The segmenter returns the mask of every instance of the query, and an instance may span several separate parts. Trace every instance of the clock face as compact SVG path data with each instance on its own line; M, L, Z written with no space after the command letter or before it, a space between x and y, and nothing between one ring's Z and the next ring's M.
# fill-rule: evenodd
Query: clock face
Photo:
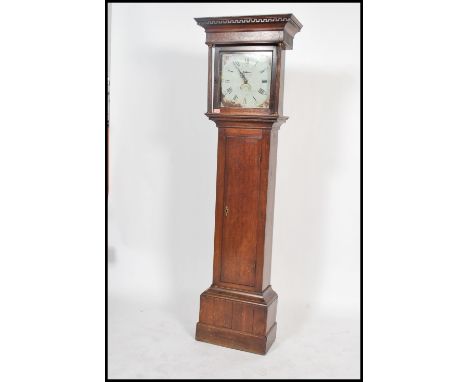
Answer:
M243 52L221 53L221 82L220 107L251 108L263 108L268 109L270 106L270 87L271 83L272 51L261 51L257 52Z

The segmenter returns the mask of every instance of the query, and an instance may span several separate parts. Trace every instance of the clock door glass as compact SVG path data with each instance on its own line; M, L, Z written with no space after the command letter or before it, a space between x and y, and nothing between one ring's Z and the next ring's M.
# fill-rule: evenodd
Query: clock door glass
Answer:
M272 51L261 51L257 52L243 52L221 53L221 66L220 107L251 108L264 108L266 109L270 107L270 94L272 59Z

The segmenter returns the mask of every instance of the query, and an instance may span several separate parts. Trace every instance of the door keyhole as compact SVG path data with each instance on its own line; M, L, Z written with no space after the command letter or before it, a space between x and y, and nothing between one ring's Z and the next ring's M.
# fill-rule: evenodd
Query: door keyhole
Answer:
M229 212L229 207L227 206L225 206L224 211L225 216L228 216Z

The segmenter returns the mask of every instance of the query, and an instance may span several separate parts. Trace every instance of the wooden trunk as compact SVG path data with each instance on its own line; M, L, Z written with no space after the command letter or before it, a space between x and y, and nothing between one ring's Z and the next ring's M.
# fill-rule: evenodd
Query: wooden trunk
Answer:
M208 116L218 124L218 157L213 278L213 285L200 296L200 315L195 339L264 355L276 337L276 317L277 295L270 286L273 217L278 127L286 118L256 117L239 120L234 117L227 118L212 114Z

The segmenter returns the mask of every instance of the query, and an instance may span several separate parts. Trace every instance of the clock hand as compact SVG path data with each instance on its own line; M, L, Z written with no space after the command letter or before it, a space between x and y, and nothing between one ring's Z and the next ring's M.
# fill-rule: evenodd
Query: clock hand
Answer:
M237 66L238 65L234 65L243 79L244 80L244 84L247 84L248 82L245 76L240 70Z

